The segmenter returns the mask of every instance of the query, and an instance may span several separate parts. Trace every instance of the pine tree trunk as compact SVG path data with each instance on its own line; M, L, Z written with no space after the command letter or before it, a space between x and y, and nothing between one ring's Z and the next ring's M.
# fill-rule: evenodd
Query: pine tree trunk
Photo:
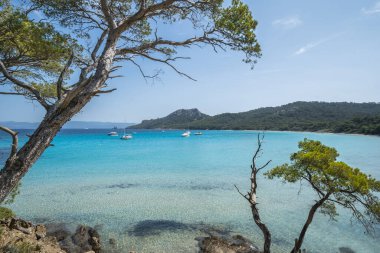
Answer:
M102 87L106 81L111 70L115 51L116 39L109 35L107 43L96 69L95 73L86 85L76 87L76 89L68 93L66 97L62 101L58 101L47 113L45 117L37 129L22 148L13 156L8 158L3 169L0 172L0 203L4 201L8 195L28 171L34 163L50 145L53 139L65 123L67 122L87 104L95 94L96 91Z
M309 226L312 222L314 216L319 207L329 198L330 194L331 193L328 193L321 199L315 203L312 207L309 212L308 217L304 225L298 238L298 239L295 240L295 245L291 252L292 253L298 253L300 250L303 243L304 238L306 234L306 232Z

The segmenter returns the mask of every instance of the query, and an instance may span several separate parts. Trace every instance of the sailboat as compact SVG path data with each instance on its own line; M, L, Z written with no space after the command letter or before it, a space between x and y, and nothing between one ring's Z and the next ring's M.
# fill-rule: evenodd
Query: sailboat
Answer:
M181 136L184 137L189 137L191 133L190 131L185 131L184 134L183 132Z
M120 138L123 140L129 140L133 138L134 137L130 134L126 134L125 130L124 128L124 133L122 137Z

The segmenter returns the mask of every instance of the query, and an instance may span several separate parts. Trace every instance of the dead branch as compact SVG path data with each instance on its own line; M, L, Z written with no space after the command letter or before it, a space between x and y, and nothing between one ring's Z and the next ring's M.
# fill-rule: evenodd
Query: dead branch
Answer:
M252 215L255 222L262 232L264 237L264 253L270 253L271 238L271 234L268 228L261 220L258 208L257 207L257 176L258 172L267 166L271 161L266 162L263 166L257 167L256 162L260 155L262 151L262 143L265 136L258 134L257 141L257 148L253 155L251 167L251 178L250 176L251 183L250 190L247 194L243 194L235 184L235 187L239 194L245 198L249 202L251 209Z

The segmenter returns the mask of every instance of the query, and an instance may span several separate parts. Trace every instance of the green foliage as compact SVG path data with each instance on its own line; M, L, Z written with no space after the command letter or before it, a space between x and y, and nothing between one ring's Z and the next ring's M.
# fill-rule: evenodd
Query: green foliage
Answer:
M163 128L167 127L172 128L177 125L186 125L185 129L186 127L187 129L187 124L190 124L196 121L211 117L207 115L202 113L197 109L191 109L187 110L181 109L183 110L178 110L163 118L149 120L145 120L137 127L145 129ZM131 126L131 128L135 128L137 126Z
M202 129L232 129L237 130L242 129L265 130L296 131L316 131L354 133L371 134L380 134L380 104L372 103L334 103L312 102L297 102L281 106L262 108L246 112L238 113L226 113L194 120L187 118L182 121L174 121L167 117L155 120L146 121L136 126L130 128L181 128ZM352 122L346 127L338 127L347 124L344 122ZM369 129L367 132L360 129Z
M276 167L264 174L270 179L279 178L286 182L294 183L298 181L307 181L322 201L321 212L333 218L337 215L335 204L338 204L352 211L353 216L368 229L372 228L373 222L380 221L380 203L376 193L380 192L380 181L362 172L358 168L354 168L341 161L336 161L339 155L336 149L324 145L318 141L305 139L299 143L299 151L291 155L291 164L284 164Z
M5 248L6 252L13 253L24 253L39 252L41 249L42 248L38 245L34 245L28 242L22 242L22 241L11 245L7 245Z
M215 18L215 28L233 45L232 48L234 50L242 51L246 53L246 57L245 62L249 63L261 56L261 49L256 39L255 30L257 25L257 21L253 17L247 5L243 3L239 0L233 0L231 6L226 8L219 11Z
M43 91L53 89L54 85L48 81L51 79L56 80L72 50L80 51L80 49L70 37L57 32L52 24L47 22L31 20L25 13L8 5L4 5L0 10L0 59L12 75L21 79L28 83L33 83L34 86ZM23 94L28 93L21 88L14 88L14 90ZM49 91L47 97L54 95ZM10 84L3 81L0 84Z
M334 129L335 132L354 133L373 135L380 135L380 116L376 116L372 117L370 116L367 116L363 117L356 117L350 120L341 123L337 125Z
M3 207L0 206L0 220L11 218L15 216L15 215L12 210L7 208Z

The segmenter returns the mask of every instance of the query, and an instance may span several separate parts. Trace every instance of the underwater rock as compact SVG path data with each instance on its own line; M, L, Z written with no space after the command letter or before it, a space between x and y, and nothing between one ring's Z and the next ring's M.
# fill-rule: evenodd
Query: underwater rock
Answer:
M355 251L348 247L340 247L339 250L340 253L355 253Z
M193 230L193 228L185 223L179 222L172 220L144 220L139 222L132 228L133 229L128 231L128 235L131 236L141 237L150 236L155 236L159 235L164 232L176 232L180 231Z
M109 244L112 245L116 245L117 243L116 239L114 238L110 238L109 240Z
M200 253L260 253L259 249L250 241L242 236L238 235L235 235L231 237L216 235L211 235L207 237L195 238L199 242L198 244L200 249Z

